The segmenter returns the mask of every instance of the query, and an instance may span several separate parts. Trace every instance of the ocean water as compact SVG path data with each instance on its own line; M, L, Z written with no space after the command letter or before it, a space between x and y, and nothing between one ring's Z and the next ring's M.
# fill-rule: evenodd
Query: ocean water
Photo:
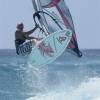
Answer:
M14 50L0 50L0 100L100 100L100 50L83 50L83 57L81 58L76 57L70 54L65 52L54 62L53 63L46 66L40 68L27 64L27 57L20 57L16 55Z

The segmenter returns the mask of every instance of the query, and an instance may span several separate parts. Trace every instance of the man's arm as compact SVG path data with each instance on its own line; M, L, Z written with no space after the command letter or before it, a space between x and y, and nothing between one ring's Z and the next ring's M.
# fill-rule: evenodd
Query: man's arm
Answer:
M38 25L36 25L34 29L31 30L23 33L26 35L29 35L33 33L38 27Z
M26 35L26 37L25 35L26 39L30 40L33 39L40 40L44 38L37 38L32 36Z
M26 39L30 40L33 39L38 39L38 38L31 36L30 36L27 34L25 35Z

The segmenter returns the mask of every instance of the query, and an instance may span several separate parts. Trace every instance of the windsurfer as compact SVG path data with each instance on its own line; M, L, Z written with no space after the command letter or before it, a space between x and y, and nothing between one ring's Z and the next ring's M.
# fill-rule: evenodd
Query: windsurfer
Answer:
M25 41L27 40L31 40L33 41L28 43L35 43L34 39L35 40L40 40L40 38L35 38L37 37L29 36L40 26L36 25L32 30L25 32L23 31L24 27L24 25L25 24L22 23L18 24L16 28L17 28L17 29L15 33L15 43L16 49L16 53L19 54L18 52L18 48L25 43L29 44Z

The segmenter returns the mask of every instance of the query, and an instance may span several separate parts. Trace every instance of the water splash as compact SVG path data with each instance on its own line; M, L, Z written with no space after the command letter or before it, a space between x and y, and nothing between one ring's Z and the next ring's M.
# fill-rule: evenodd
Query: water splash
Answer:
M96 77L97 78L91 78L87 81L83 82L76 88L72 88L71 91L68 92L66 88L66 91L61 89L60 89L56 91L48 92L44 94L38 95L37 96L28 98L27 100L100 100L100 78Z

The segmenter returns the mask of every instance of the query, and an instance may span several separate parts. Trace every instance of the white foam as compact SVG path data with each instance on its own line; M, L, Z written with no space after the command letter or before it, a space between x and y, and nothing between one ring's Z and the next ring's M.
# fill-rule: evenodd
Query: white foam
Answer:
M64 90L59 89L59 91L54 91L49 93L49 90L48 93L43 94L35 96L36 97L31 97L26 100L100 100L100 78L90 78L92 79L88 79L90 80L86 82L82 82L78 87L73 89L69 92L65 91L68 89Z
M81 83L79 87L70 94L71 98L70 100L97 100L95 99L100 100L99 97L100 99L100 78L92 78L90 79L89 80L89 81Z

